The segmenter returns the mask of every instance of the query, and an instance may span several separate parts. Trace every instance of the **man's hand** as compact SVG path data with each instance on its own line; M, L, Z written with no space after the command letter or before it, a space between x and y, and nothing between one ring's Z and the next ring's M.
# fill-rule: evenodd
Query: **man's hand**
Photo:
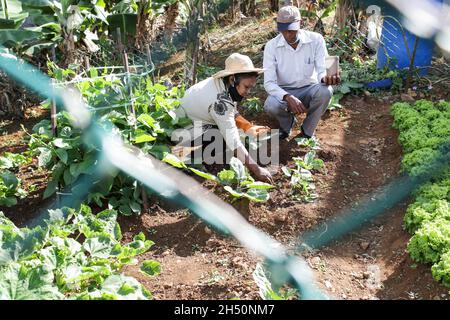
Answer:
M289 110L294 114L307 113L307 109L299 99L292 95L286 95L283 99L287 102Z
M273 180L272 176L268 170L264 168L257 166L253 172L258 181L260 181L272 184L274 183Z
M338 85L340 83L341 79L339 73L338 75L328 76L323 77L321 81L323 83L329 86L330 85Z
M266 132L270 130L270 128L266 126L253 126L245 132L247 135L251 135L251 136L255 137Z

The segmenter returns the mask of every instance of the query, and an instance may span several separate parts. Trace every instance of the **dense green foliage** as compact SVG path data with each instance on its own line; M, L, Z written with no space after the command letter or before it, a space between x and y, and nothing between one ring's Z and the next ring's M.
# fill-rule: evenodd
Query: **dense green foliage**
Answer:
M0 206L5 206L9 207L17 204L17 197L22 198L27 197L27 192L20 187L21 181L16 176L16 175L11 172L7 170L0 172Z
M117 213L112 210L103 211L96 215L85 205L78 211L66 208L49 211L49 216L44 225L32 228L18 228L0 212L0 299L94 299L151 299L151 294L134 278L122 275L121 271L124 266L138 263L135 257L148 251L153 244L142 234L136 235L131 243L121 244L121 229L116 221ZM157 262L152 262L157 270ZM145 265L151 264L147 261Z
M430 182L422 186L415 193L415 202L408 207L404 221L406 229L413 235L406 248L415 261L426 263L432 263L432 273L436 280L440 281L450 287L450 261L449 257L450 243L450 171L448 170L435 174ZM432 173L433 168L432 164L442 152L449 152L441 146L450 139L450 103L443 101L435 104L426 100L419 100L413 105L406 103L397 103L393 105L392 112L394 119L394 127L400 130L399 140L406 152L402 162L402 169L413 177L425 173Z
M128 84L118 78L114 74L108 75L100 74L100 78L97 70L93 69L90 73L93 78L82 81L76 84L90 110L98 119L100 125L106 129L110 129L125 142L136 146L145 154L149 153L160 159L169 151L170 136L177 126L183 126L191 122L188 118L180 118L176 115L175 110L179 104L178 98L183 91L177 88L169 89L160 84L153 84L148 77L136 77ZM34 127L30 138L29 145L34 155L38 157L38 165L51 170L51 179L43 197L49 197L55 193L58 186L67 192L74 191L80 181L86 176L91 176L101 167L99 155L102 150L95 142L88 139L84 139L81 131L72 125L70 115L66 111L62 111L57 114L58 132L56 137L52 134L50 120L43 120ZM106 204L122 213L128 215L141 212L142 199L141 194L141 186L133 179L122 173L114 171L105 174L102 178L92 185L88 199L88 203L95 203L102 208ZM72 73L59 69L54 69L52 73L61 82ZM131 86L133 98L129 95L127 85ZM135 113L130 110L132 101Z

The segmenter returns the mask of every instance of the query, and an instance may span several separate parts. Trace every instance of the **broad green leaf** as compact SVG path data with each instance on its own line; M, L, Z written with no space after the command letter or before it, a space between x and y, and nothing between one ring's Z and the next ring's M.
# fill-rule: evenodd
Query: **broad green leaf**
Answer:
M67 164L68 158L68 154L66 150L62 149L56 149L55 151L60 160L65 164Z
M52 161L53 157L52 155L52 151L48 148L43 147L39 147L38 150L40 153L38 157L38 165L41 167L46 167L50 165Z
M137 135L136 135L135 139L135 143L137 144L142 143L155 141L156 139L157 138L146 133L141 133Z
M161 265L159 262L152 260L147 260L143 262L140 268L141 272L150 276L152 276L159 275L161 272Z
M67 186L71 185L74 181L74 178L70 171L70 168L67 168L64 172L63 178L64 180L64 184ZM72 165L71 166L72 168Z
M167 154L166 154L162 160L162 161L167 163L175 167L180 168L187 168L186 164L183 162L178 158L174 155L169 153Z
M59 181L64 172L64 171L67 167L61 162L58 162L53 168L52 176L52 180Z
M266 189L251 189L243 195L252 201L259 202L263 202L267 201L270 197L270 196Z
M226 186L223 188L233 196L237 198L240 198L244 196L246 194L239 192L235 191L234 189L229 186Z
M289 167L284 166L281 168L283 173L288 177L292 176L291 175L291 169L287 168Z
M98 237L96 238L90 238L85 241L83 245L83 248L88 252L89 252L92 257L101 258L107 258L109 257L114 244L109 237Z
M262 182L254 182L247 185L246 186L247 188L252 189L252 188L257 189L269 189L274 188L274 186L270 184Z
M9 229L9 234L2 233L6 236L0 244L0 266L7 264L12 261L17 261L21 258L28 255L32 254L36 249L40 247L47 234L45 230L40 227L37 227L31 230L27 229ZM0 239L2 234L0 231Z
M17 201L16 197L11 196L9 197L3 197L5 198L0 197L0 206L4 206L9 207L15 206L17 203Z
M5 157L0 157L0 169L10 169L14 167L14 164L12 160Z
M20 29L21 30L16 30L10 29L12 30L2 29L4 30L0 30L0 45L4 45L22 43L25 41L40 39L42 35L42 33L28 30Z
M42 267L35 268L31 270L25 269L18 264L12 264L4 268L0 274L0 300L38 300L63 299L64 295L59 292L57 287L52 285L52 275L49 271Z
M106 279L102 285L100 292L107 293L111 295L118 295L118 299L131 300L147 300L148 298L146 294L143 289L143 287L136 279L129 277L121 275L111 275Z
M58 139L53 140L53 142L52 142L55 147L65 149L69 149L71 148L70 144L66 142L62 139L60 138L56 138Z
M44 192L43 199L46 199L53 195L56 191L57 190L58 182L53 180L49 182Z
M194 168L189 168L189 170L193 172L197 175L203 178L208 180L217 181L217 177L212 174L201 171Z
M141 205L138 203L134 201L130 201L130 204L129 205L131 209L134 213L141 213L142 209L141 210Z
M118 210L119 210L121 214L128 216L131 216L133 212L132 211L129 205L124 205L126 204L119 206Z
M240 181L245 180L247 176L244 165L243 164L240 160L234 157L230 159L230 166L235 173L236 173L236 178Z

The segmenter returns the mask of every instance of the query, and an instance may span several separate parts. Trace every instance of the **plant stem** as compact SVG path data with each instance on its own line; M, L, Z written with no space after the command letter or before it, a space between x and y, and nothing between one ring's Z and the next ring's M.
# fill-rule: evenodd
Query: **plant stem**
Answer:
M413 74L414 68L414 62L418 45L419 39L416 35L415 39L413 51L412 55L410 58L410 63L407 80L406 83L406 89L410 88L412 81Z

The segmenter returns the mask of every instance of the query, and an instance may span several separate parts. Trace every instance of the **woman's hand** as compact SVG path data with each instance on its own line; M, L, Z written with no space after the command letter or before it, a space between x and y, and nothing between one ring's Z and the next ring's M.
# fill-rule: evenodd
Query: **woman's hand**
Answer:
M245 133L248 135L255 137L261 134L265 133L270 130L270 128L266 126L253 126L249 128Z
M258 181L260 181L272 184L274 183L272 176L268 170L264 168L258 166L253 172Z

